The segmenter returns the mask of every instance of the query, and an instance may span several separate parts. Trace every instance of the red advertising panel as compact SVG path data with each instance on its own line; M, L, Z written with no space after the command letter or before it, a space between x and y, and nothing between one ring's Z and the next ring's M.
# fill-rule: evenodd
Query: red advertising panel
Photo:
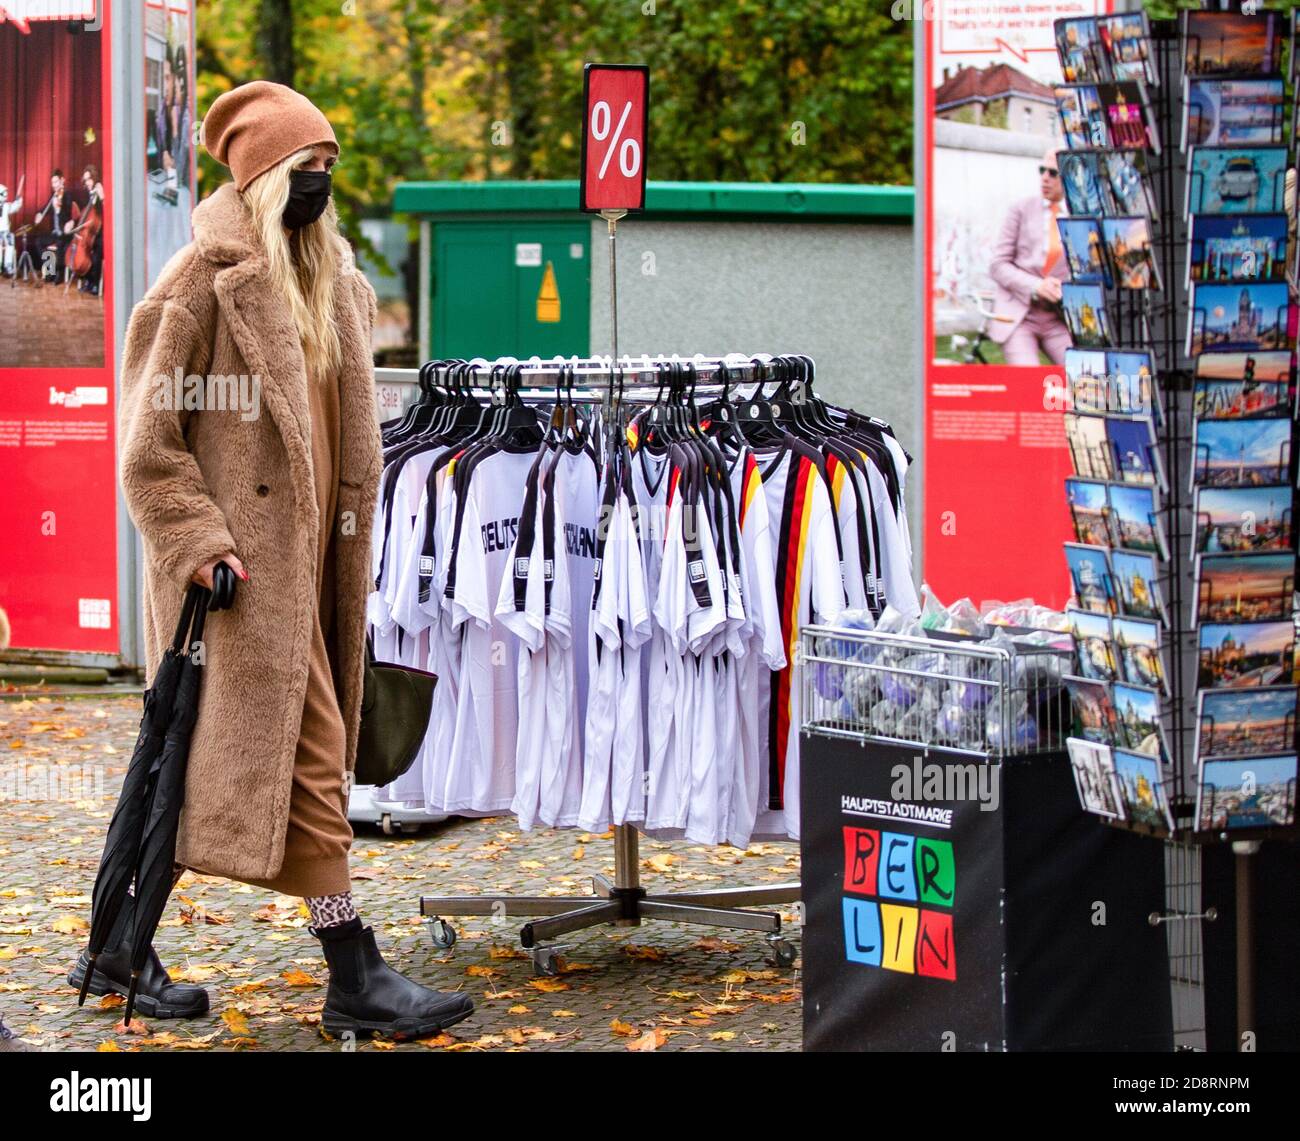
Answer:
M645 201L648 106L648 68L641 65L617 65L587 64L584 70L584 118L582 142L582 171L580 208L585 211L616 210L643 211Z
M9 613L14 647L116 654L120 649L117 575L111 270L113 259L110 100L111 53L106 0L0 0L0 311L0 605Z
M924 336L925 433L924 576L941 600L1032 597L1041 604L1063 605L1071 591L1061 544L1072 537L1062 481L1071 472L1063 425L1065 381L1062 359L1069 333L1050 302L1027 305L1006 287L1006 266L1038 276L1050 263L1051 187L1044 182L1044 155L1064 147L1052 89L1063 78L1055 51L1054 20L1109 11L1108 0L1060 0L1029 5L1017 0L938 0L925 6L924 48L916 76L925 84L924 143L926 157L922 218L928 284Z

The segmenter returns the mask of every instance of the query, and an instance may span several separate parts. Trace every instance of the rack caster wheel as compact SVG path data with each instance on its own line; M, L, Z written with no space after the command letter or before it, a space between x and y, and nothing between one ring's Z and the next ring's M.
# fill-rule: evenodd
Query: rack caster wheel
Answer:
M546 947L533 947L531 951L535 976L550 977L560 974L563 967L563 960L554 948Z
M777 966L787 968L792 967L798 957L798 948L784 939L778 937L769 940L772 953Z
M445 919L435 917L429 921L429 936L434 947L443 950L449 950L457 943L457 932Z
M390 814L386 813L381 817L380 825L382 832L386 835L391 836L396 834L397 830Z

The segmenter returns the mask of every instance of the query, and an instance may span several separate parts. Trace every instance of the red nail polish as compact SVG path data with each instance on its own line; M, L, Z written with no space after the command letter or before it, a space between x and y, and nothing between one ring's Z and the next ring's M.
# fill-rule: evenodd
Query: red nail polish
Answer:
M249 581L249 576L246 571L241 570L241 578L245 581Z

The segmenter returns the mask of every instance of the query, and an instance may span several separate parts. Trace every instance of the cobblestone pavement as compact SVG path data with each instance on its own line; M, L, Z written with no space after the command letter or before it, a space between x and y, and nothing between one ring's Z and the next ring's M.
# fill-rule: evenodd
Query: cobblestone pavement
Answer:
M318 1029L327 971L301 901L231 881L187 874L174 894L154 944L175 978L207 985L213 1012L199 1020L134 1022L129 1032L121 1026L120 1000L92 1000L81 1010L63 976L85 941L92 885L105 831L138 728L140 697L24 697L0 702L0 1014L11 1029L42 1050L334 1050L347 1048ZM373 925L388 961L428 986L471 993L478 1011L450 1032L415 1044L363 1040L356 1049L613 1050L799 1049L800 1035L799 970L775 967L762 936L655 922L631 929L601 928L565 937L561 973L541 977L517 942L518 920L459 919L459 941L451 953L434 948L418 909L421 894L584 894L594 872L613 876L613 840L572 830L521 833L511 818L451 821L413 837L389 838L376 829L360 829L351 851L354 890L363 919ZM641 838L643 880L652 891L780 883L798 879L797 844L754 844L747 852ZM790 909L784 912L792 943L798 941Z

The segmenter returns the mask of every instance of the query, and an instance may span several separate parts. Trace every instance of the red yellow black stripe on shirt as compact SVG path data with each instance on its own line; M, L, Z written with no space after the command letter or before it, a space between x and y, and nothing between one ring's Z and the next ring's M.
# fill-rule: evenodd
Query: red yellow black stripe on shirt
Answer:
M744 527L746 516L750 505L755 496L761 493L761 473L754 453L748 452L746 458L746 466L741 491L741 500L739 508L740 526Z
M780 522L777 532L776 590L781 619L783 640L787 650L787 666L771 676L771 698L769 712L769 808L782 809L787 748L791 731L791 689L793 682L794 643L798 635L799 610L806 564L808 534L813 495L813 481L818 478L814 463L805 455L794 455L791 461L793 468L787 479Z

